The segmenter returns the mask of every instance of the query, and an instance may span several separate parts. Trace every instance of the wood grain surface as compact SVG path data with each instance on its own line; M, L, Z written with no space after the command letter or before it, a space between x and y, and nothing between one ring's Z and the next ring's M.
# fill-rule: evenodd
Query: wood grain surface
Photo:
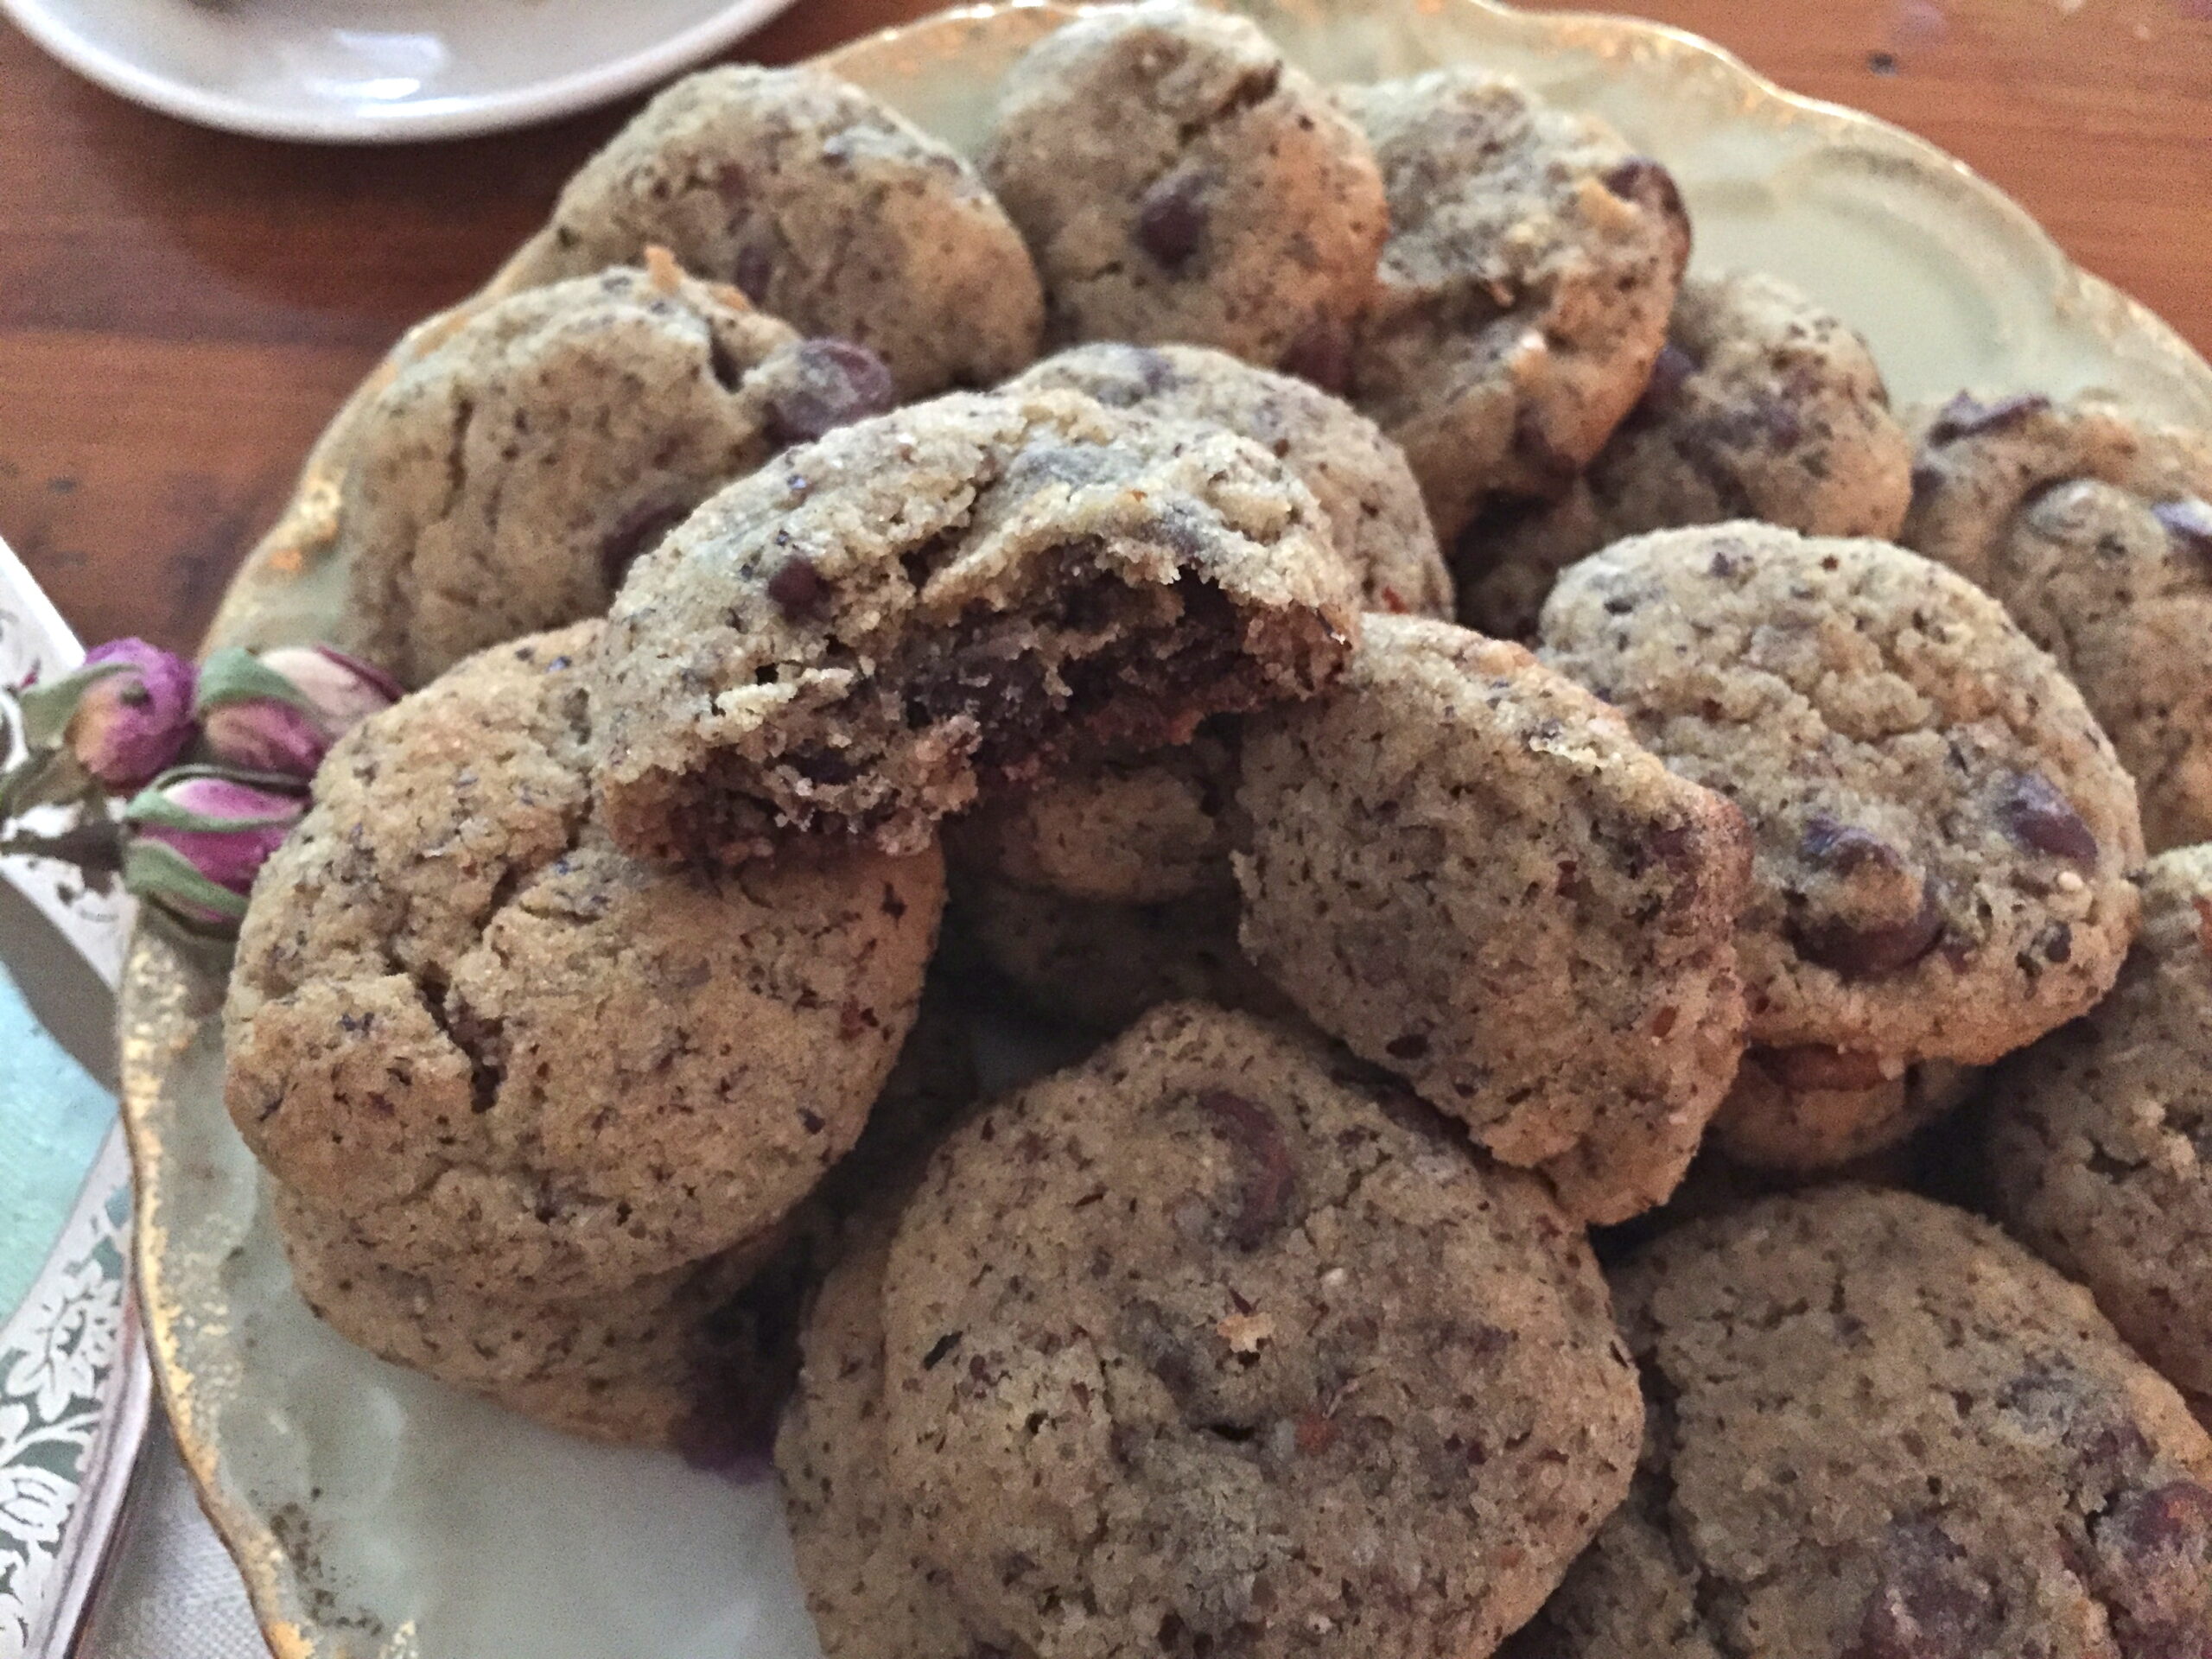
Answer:
M203 131L130 105L78 79L0 24L0 529L88 640L134 632L181 649L196 639L232 566L276 512L307 446L340 399L408 322L467 293L543 218L560 183L631 106L499 137L388 149L289 146ZM2212 344L2212 0L1650 0L1651 14L1719 41L1789 87L1871 111L1926 135L2016 194L2080 261L2161 311L2202 351ZM931 9L925 0L803 0L735 55L784 63Z

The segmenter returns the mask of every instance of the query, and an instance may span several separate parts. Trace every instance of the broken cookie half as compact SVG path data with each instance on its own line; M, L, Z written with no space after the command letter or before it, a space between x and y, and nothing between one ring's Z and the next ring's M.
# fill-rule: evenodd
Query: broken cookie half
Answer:
M1141 751L1185 740L1203 716L1308 696L1337 676L1357 640L1358 589L1311 493L1265 449L1223 430L1113 411L1073 391L1027 396L957 394L836 431L717 495L636 567L616 600L594 684L597 785L607 824L626 849L655 859L737 862L808 834L861 837L887 850L928 845L938 821L995 789L1027 783L1064 760Z

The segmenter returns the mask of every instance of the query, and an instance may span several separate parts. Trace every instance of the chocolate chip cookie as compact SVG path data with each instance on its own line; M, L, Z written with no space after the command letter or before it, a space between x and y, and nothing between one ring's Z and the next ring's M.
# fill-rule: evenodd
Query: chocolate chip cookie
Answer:
M840 429L720 493L634 568L613 606L593 691L601 744L594 778L616 841L648 858L743 859L811 832L909 853L932 843L937 820L986 792L1031 782L1059 760L1140 752L1186 738L1205 715L1309 694L1337 672L1357 634L1357 594L1311 494L1265 449L1222 429L1162 422L1063 391L1014 396L959 394Z
M1044 283L1048 340L1181 340L1339 385L1348 331L1370 296L1388 221L1382 181L1360 130L1247 19L1166 0L1094 10L1032 48L1008 74L982 157L982 170L1027 241Z
M2132 785L2074 686L1990 597L1954 572L1879 541L1802 537L1781 528L1741 524L1656 533L1619 543L1567 570L1544 609L1539 631L1543 657L1615 705L1669 766L1738 802L1758 841L1753 890L1738 938L1754 1044L1770 1048L1821 1047L1871 1058L1886 1078L1918 1059L1989 1063L2095 1003L2118 973L2139 907L2129 875L2144 856Z
M739 292L686 279L664 257L648 271L623 269L519 294L492 306L404 369L369 405L353 430L334 553L350 584L340 643L419 687L467 654L511 639L604 613L629 563L721 485L755 468L786 446L892 406L892 383L871 353L840 340L800 340L788 326L753 309Z
M519 254L513 274L535 284L639 261L648 245L665 245L689 270L737 285L759 306L808 334L844 339L867 347L888 365L902 398L996 382L1034 357L1043 316L1038 278L1020 235L968 162L864 91L818 67L724 67L687 77L662 92L565 186L549 225Z
M1980 1068L1935 1058L1903 1065L1893 1076L1877 1056L1819 1046L1782 1049L1754 1048L1745 1054L1712 1127L1712 1139L1735 1160L1762 1170L1796 1172L1840 1169L1902 1143L1924 1127L1959 1109L1975 1094L1985 1075Z
M1247 962L1237 943L1238 900L1224 858L1219 881L1170 900L1139 903L1083 899L1006 881L983 873L963 869L954 881L950 929L1041 1015L1097 1032L1119 1033L1150 1007L1172 1001L1195 1000L1274 1015L1294 1015L1294 1005Z
M941 1147L899 1224L883 1285L885 1469L920 1560L937 1571L977 1642L1047 1659L1128 1654L1281 1656L1327 1649L1414 1659L1485 1652L1529 1614L1626 1488L1641 1413L1583 1236L1532 1179L1484 1164L1453 1129L1320 1047L1243 1016L1179 1004L1156 1012L1093 1059L988 1108ZM898 1575L896 1553L866 1571Z
M341 1217L278 1185L271 1189L274 1220L300 1294L313 1312L349 1341L387 1360L489 1398L512 1410L569 1433L627 1444L667 1446L688 1440L703 1405L741 1395L759 1401L769 1392L778 1356L749 1344L742 1319L716 1318L734 1306L779 1241L771 1237L619 1287L573 1299L542 1299L472 1293L440 1277L387 1267Z
M2035 395L1984 401L1964 395L1918 416L1922 436L1905 543L1955 568L2001 600L2018 622L2075 680L2139 785L2146 840L2153 851L2212 838L2212 435L2139 420L2113 404L2088 397L2064 405Z
M798 1570L827 1659L972 1659L982 1649L963 1621L942 1573L918 1553L906 1510L889 1484L884 1381L884 1277L904 1194L901 1191L855 1221L842 1258L823 1282L802 1332L799 1380L774 1450Z
M2176 849L2152 861L2144 881L2145 925L2112 995L2087 1015L2008 1061L1992 1081L1988 1130L1993 1203L2003 1224L2056 1267L2088 1287L2129 1343L2203 1406L2212 1400L2212 847Z
M1032 789L988 802L947 828L947 851L961 871L1084 901L1149 906L1234 888L1229 864L1236 777L1238 734L1234 720L1225 717L1207 722L1189 743L1175 748L1065 769Z
M910 1185L927 1150L977 1093L965 1014L934 974L912 1029L856 1144L785 1222L766 1236L706 1260L578 1298L477 1290L449 1273L391 1268L342 1217L271 1182L271 1211L302 1299L341 1336L374 1353L568 1432L631 1444L673 1446L709 1465L764 1453L796 1373L798 1320L810 1294L849 1243L849 1217L887 1188Z
M1732 944L1749 879L1750 836L1741 814L1724 798L1669 772L1608 708L1523 650L1439 621L1376 616L1341 684L1313 703L1258 718L1247 729L1239 805L1250 824L1250 852L1234 860L1244 900L1241 938L1248 957L1322 1029L1402 1077L1503 1162L1539 1171L1578 1217L1615 1223L1662 1201L1679 1179L1726 1086L1742 1047L1745 1011Z
M1507 1644L1509 1659L1880 1659L2036 1654L2056 1659L2150 1659L2203 1652L2212 1639L2212 1443L2171 1389L2126 1351L2087 1295L1977 1218L1904 1194L1840 1186L1773 1200L1662 1236L1614 1278L1624 1332L1642 1366L1651 1416L1634 1491L1534 1624Z
M587 775L592 734L583 679L601 625L589 623L482 653L348 734L318 773L314 807L261 873L241 934L226 1011L227 1105L247 1143L281 1182L344 1219L392 1268L442 1275L474 1294L574 1297L619 1287L761 1236L784 1218L855 1139L912 1019L942 902L942 862L933 851L901 861L861 847L716 874L656 869L620 854L594 817Z
M1691 242L1688 220L1671 176L1599 120L1556 111L1516 82L1459 66L1338 92L1340 100L1367 132L1382 171L1391 220L1375 302L1358 332L1350 363L1352 399L1402 447L1426 496L1435 531L1449 542L1493 499L1556 496L1592 459L1644 390L1662 343Z
M1527 639L1559 570L1617 539L1645 531L1740 518L1764 520L1810 534L1895 537L1908 508L1912 442L1891 408L1886 388L1865 341L1845 323L1789 284L1760 274L1738 272L1685 279L1675 302L1667 339L1637 404L1583 474L1558 502L1514 505L1478 521L1459 539L1453 560L1461 581L1462 620L1498 638Z
M1449 617L1454 606L1452 585L1414 480L1402 452L1369 420L1343 401L1294 378L1259 368L1219 352L1193 346L1142 346L1102 342L1063 352L1038 363L1004 389L1009 392L1062 389L1082 392L1112 408L1139 410L1159 417L1217 425L1252 439L1270 451L1311 490L1327 518L1332 541L1360 582L1363 609Z

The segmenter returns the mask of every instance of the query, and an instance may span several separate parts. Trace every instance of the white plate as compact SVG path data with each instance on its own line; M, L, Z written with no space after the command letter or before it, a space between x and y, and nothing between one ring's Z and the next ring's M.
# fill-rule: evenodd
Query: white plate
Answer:
M318 1325L294 1295L259 1200L255 1167L220 1106L219 985L142 935L126 978L124 1094L140 1170L141 1263L156 1351L185 1457L242 1565L273 1646L283 1658L433 1655L438 1659L804 1659L815 1652L772 1489L734 1487L658 1455L585 1446L367 1357ZM1724 54L1678 33L1618 20L1520 16L1472 0L1250 0L1295 60L1328 79L1363 79L1460 60L1512 69L1565 104L1602 111L1675 170L1696 219L1700 263L1762 265L1801 284L1866 330L1900 398L2034 386L2063 394L2103 385L2166 417L2212 426L2212 369L2142 308L2072 266L2015 204L1928 145L1868 118L1783 95ZM947 15L847 48L830 61L955 143L973 144L1007 65L1065 14L1033 6ZM311 458L296 504L248 563L215 626L219 644L312 635L344 589L327 553L347 431L343 416ZM442 332L435 323L401 344L402 357Z
M0 7L54 56L120 96L199 124L266 137L322 141L404 141L504 130L572 112L650 86L715 54L786 9L789 0L0 0Z

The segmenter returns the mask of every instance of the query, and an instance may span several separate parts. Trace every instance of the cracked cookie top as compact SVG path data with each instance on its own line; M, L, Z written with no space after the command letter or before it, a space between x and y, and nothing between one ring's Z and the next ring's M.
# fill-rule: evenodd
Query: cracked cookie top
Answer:
M2212 1444L2170 1387L2126 1349L2088 1296L1979 1219L1900 1192L1840 1186L1772 1200L1664 1236L1615 1275L1623 1330L1642 1367L1650 1415L1635 1491L1535 1623L1506 1645L1506 1659L1974 1659L2031 1653L2050 1659L2177 1659L2212 1643Z
M1651 534L1618 543L1567 570L1543 610L1539 635L1542 657L1614 705L1671 768L1737 801L1756 836L1753 891L1738 938L1754 1044L1778 1048L1813 1046L1870 1057L1887 1077L1914 1059L1990 1062L2090 1007L2111 984L2133 933L2139 903L2129 876L2144 857L2133 785L2075 689L1990 597L1950 570L1879 541L1808 538L1777 527L1739 523Z
M1185 340L1340 388L1349 330L1374 288L1376 259L1388 226L1382 182L1360 130L1247 19L1169 0L1098 10L1046 37L1009 72L982 159L982 171L1027 240L1045 286L1048 342Z
M1309 694L1337 672L1358 632L1357 582L1333 549L1315 499L1273 454L1232 432L1111 410L1071 391L953 395L841 429L718 494L633 569L614 605L594 677L597 785L615 839L644 857L721 860L756 855L806 836L861 837L893 852L929 846L939 819L986 793L1032 782L1065 761L1141 752L1185 739L1204 716Z
M1986 400L1963 395L1913 416L1922 442L1913 470L1912 508L1901 540L1956 569L1998 597L2023 627L2075 679L2139 785L2146 841L2153 851L2212 838L2212 435L2144 421L2093 397L2063 404L2034 394Z
M2003 1223L2061 1269L2088 1287L2131 1344L2199 1401L2212 1407L2212 845L2175 849L2152 861L2144 880L2144 925L2112 994L2088 1014L2010 1060L1992 1079L1988 1128L1995 1209Z
M347 1220L380 1260L484 1292L570 1295L621 1284L756 1236L778 1223L855 1141L912 1019L943 899L937 855L898 861L861 849L714 875L647 868L618 852L593 818L586 761L590 735L582 668L601 629L594 622L486 652L348 734L317 774L313 810L261 872L241 934L226 1014L227 1105L243 1135L276 1179Z
M1484 1653L1535 1609L1626 1487L1640 1418L1634 1387L1584 1235L1531 1179L1484 1163L1451 1126L1314 1040L1199 1004L1159 1008L1095 1058L983 1110L941 1147L900 1221L883 1288L886 1470L923 1561L938 1571L972 1634L987 1644L1046 1659L1354 1652L1403 1659Z
M629 565L716 489L793 444L893 405L885 368L868 351L837 340L801 340L789 326L753 309L737 290L690 280L662 255L645 270L618 270L517 295L489 307L409 365L377 396L353 430L334 557L348 571L341 645L419 687L466 655L511 639L603 614Z
M514 274L536 284L639 261L649 245L666 246L687 270L738 286L756 304L807 334L849 340L873 351L889 366L902 398L997 382L1034 357L1043 311L1037 276L1020 235L969 162L865 91L817 67L726 66L683 78L660 93L564 187L550 225L519 255Z

